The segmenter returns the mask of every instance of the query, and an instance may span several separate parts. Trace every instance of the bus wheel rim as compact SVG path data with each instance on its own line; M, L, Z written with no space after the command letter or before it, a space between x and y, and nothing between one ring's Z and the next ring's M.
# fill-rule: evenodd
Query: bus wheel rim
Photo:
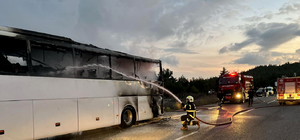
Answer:
M126 110L124 116L124 122L128 125L130 125L132 123L133 117L132 112L130 110Z

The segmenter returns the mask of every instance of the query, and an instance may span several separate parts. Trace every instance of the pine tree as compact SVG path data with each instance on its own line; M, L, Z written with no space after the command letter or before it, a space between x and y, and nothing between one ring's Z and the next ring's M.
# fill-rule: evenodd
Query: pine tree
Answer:
M220 76L221 76L228 73L228 71L224 66L221 72L220 71Z

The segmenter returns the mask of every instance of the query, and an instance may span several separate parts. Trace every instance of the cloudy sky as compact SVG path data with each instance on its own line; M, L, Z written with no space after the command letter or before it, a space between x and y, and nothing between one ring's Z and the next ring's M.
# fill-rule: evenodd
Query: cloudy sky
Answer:
M2 0L0 3L0 25L31 30L69 37L76 41L95 45L102 48L106 48L136 55L163 60L163 67L173 70L175 78L183 75L188 78L197 77L201 77L205 78L218 75L222 67L226 67L229 71L244 71L259 65L278 64L299 61L300 51L300 0L191 0L75 0Z

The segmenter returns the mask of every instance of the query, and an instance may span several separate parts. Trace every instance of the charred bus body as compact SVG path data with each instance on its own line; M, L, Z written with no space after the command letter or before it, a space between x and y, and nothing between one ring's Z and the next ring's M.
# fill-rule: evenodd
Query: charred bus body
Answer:
M240 74L236 73L238 72L234 72L232 73L226 74L219 77L219 87L222 91L224 95L224 101L227 101L239 103L243 103L249 98L248 95L248 90L249 90L251 85L253 85L253 77L251 76Z
M0 39L1 43L0 52L0 113L0 134L0 139L37 139L75 133L93 129L115 125L120 125L123 127L129 127L137 121L150 119L158 115L163 113L163 99L163 92L157 88L149 84L131 79L108 69L96 65L99 64L107 66L122 73L161 85L163 85L162 70L162 66L160 60L141 57L101 48L91 45L76 42L68 38L41 33L25 30L0 26Z

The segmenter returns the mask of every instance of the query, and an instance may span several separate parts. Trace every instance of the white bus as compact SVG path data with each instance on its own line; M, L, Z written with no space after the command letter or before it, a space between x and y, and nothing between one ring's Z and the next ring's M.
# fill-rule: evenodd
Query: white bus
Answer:
M82 67L91 64L99 64L108 66L125 74L162 85L162 69L160 60L145 58L114 51L76 42L68 38L41 33L13 28L5 27L0 27L0 103L0 139L37 139L75 133L98 128L116 125L120 125L123 127L129 127L137 121L150 119L163 113L162 106L162 102L163 92L148 84L130 79L112 71L98 66Z

